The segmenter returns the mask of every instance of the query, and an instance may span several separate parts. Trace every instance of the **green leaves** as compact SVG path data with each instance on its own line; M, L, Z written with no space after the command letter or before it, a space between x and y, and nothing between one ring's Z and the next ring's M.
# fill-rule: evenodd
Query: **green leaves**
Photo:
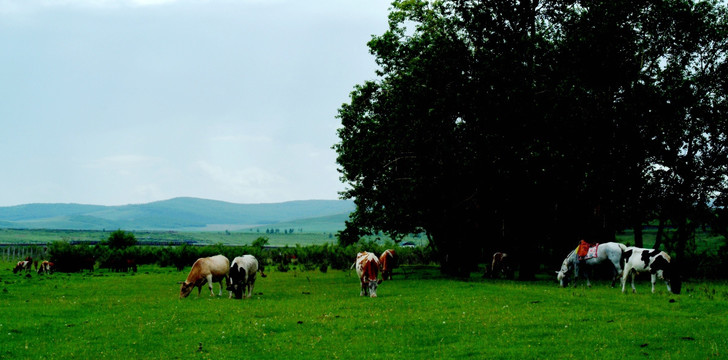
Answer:
M445 259L455 253L474 253L512 246L513 238L549 250L588 236L594 241L611 241L616 230L639 225L661 213L679 225L688 217L702 223L708 201L726 190L726 137L728 25L725 6L715 2L669 1L489 1L394 1L390 17L390 30L368 42L380 68L378 80L356 87L350 102L339 109L341 143L335 145L343 178L350 187L342 196L354 199L358 207L349 226L370 231L383 231L396 235L424 228ZM540 226L521 227L523 223Z

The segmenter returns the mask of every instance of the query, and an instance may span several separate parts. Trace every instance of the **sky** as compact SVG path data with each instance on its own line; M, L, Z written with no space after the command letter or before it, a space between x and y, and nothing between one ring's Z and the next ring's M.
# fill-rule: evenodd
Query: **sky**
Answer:
M241 203L266 203L314 199L337 199L346 186L340 180L333 145L339 141L337 112L357 84L376 79L376 61L366 45L373 35L385 33L390 0L0 0L0 207L32 203L73 203L103 205L138 204L185 196Z

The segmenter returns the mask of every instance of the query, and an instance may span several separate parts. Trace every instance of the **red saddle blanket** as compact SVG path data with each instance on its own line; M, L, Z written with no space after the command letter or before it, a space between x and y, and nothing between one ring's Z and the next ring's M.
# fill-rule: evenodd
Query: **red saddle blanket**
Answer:
M583 242L577 247L577 255L580 260L585 260L597 257L597 254L599 243L592 244Z

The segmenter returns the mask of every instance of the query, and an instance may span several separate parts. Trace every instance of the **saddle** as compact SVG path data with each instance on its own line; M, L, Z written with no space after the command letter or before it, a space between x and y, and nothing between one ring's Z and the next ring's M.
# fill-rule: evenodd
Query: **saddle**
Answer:
M578 260L586 260L597 257L597 254L599 243L593 243L595 244L588 243L582 240L580 244L576 250Z

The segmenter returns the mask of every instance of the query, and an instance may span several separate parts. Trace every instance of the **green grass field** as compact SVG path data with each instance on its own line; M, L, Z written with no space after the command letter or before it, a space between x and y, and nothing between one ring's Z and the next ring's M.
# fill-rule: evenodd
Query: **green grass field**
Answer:
M592 288L559 288L553 279L531 282L480 279L475 273L469 282L443 278L435 267L419 267L396 270L394 280L381 283L377 298L360 298L358 279L353 271L270 272L267 278L258 277L253 299L239 300L210 296L206 287L198 298L195 290L189 298L178 299L179 284L188 273L155 266L142 266L136 275L105 272L21 276L12 273L10 263L0 263L0 359L338 359L360 359L365 353L376 359L715 359L728 357L728 283L685 283L682 295L667 294L663 283L653 295L646 280L639 281L637 294L624 294L599 282Z

